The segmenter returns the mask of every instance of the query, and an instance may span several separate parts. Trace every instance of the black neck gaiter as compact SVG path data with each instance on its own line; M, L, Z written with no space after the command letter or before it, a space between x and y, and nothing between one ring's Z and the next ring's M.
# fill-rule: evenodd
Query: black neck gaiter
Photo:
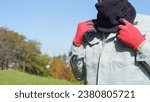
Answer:
M118 32L119 28L118 27L118 25L122 24L119 21L120 18L123 18L127 20L131 23L133 24L134 20L136 16L136 12L134 8L128 1L129 0L105 0L103 1L102 1L96 4L95 6L98 12L97 17L97 22L96 26L97 30L102 32L109 33L114 33Z

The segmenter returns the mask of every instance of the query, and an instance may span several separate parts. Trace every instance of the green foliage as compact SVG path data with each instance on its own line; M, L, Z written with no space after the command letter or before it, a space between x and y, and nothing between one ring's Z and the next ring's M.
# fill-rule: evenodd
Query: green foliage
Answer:
M0 70L0 85L76 85L80 83L70 82L65 80L61 80L50 77L43 77L32 75L22 72L15 70Z
M0 69L9 69L11 64L11 67L16 68L19 70L21 70L29 73L39 75L46 76L48 75L48 71L45 66L49 63L49 59L47 55L42 55L40 51L40 44L36 41L26 39L23 35L21 35L16 32L10 30L6 28L0 28L0 62Z

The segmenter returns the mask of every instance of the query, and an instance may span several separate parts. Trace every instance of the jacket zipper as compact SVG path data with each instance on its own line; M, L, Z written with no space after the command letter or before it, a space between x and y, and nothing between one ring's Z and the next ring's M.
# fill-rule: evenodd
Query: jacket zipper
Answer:
M102 34L102 48L99 54L98 63L97 69L96 80L96 85L98 85L98 80L99 72L99 68L101 60L101 54L102 54L105 43L106 37L105 39L105 34Z

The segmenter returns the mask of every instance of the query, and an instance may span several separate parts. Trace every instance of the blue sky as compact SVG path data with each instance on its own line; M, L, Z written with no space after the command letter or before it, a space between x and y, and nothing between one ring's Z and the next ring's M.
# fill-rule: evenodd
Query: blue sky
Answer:
M96 14L97 12L94 6L97 0L45 0L0 0L0 27L6 27L19 33L25 36L29 39L37 40L37 41L41 43L41 51L52 56L57 55L64 53L68 53L69 50L72 43L72 40L76 31L77 26L78 22L88 20L94 18L96 18ZM150 1L146 0L129 0L134 6L136 9L138 13L146 14L150 15Z

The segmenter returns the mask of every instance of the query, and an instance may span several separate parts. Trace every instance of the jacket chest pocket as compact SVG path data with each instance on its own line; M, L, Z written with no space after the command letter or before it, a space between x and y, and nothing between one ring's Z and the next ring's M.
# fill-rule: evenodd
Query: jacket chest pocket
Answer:
M130 49L127 47L125 46L123 47L118 50L114 51L114 53L113 53L111 58L112 58L111 64L113 66L111 67L122 68L129 66L133 66L135 62L135 52L134 52Z

